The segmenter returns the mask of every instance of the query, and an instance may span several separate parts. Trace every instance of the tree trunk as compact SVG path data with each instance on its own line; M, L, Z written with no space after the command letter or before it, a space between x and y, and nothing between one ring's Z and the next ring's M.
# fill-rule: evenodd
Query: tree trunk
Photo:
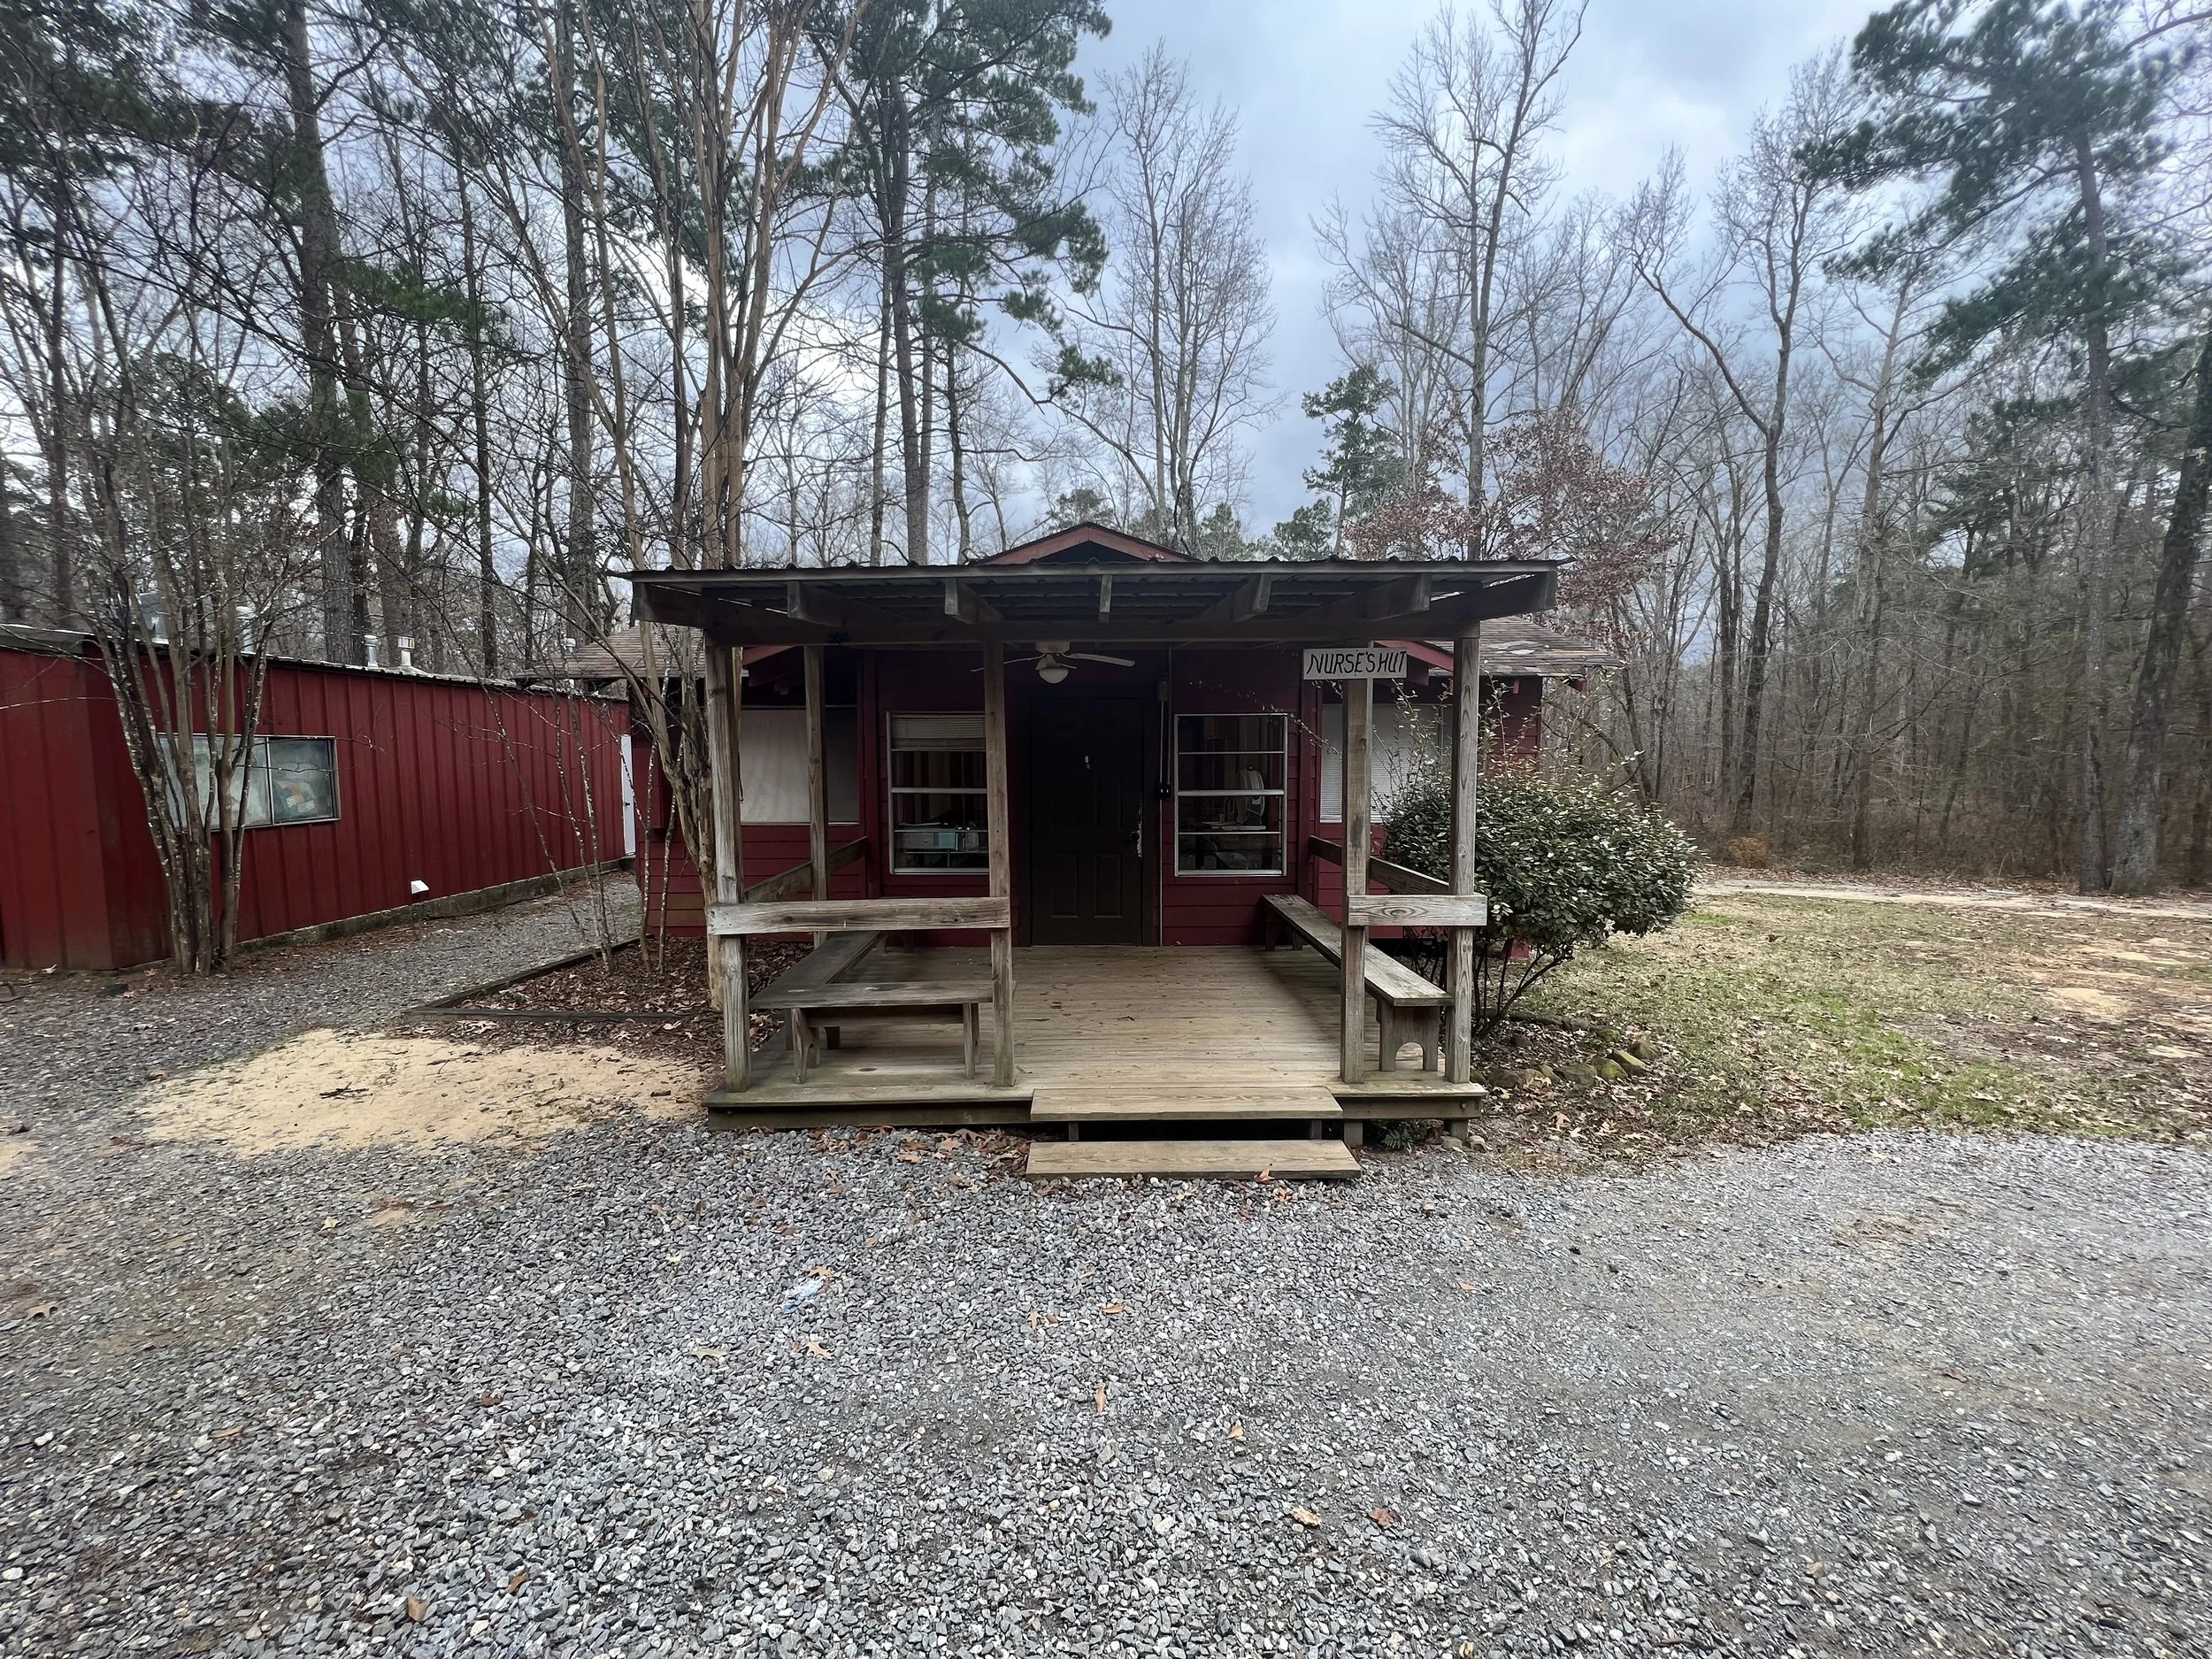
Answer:
M2212 635L2192 640L2192 657L2195 691L2196 746L2198 754L2197 788L2191 815L2189 841L2185 858L2185 879L2191 887L2202 887L2212 872Z
M959 398L957 348L949 343L944 350L944 393L946 427L949 463L949 487L957 530L957 561L965 565L972 556L972 515L966 490L965 457L961 427L962 408Z
M888 250L879 275L879 311L876 366L876 394L870 464L870 562L879 566L885 562L885 524L888 500L884 455L887 442L893 323L893 290L888 273Z
M904 560L910 565L929 563L926 474L924 461L915 320L908 293L907 208L911 187L903 88L896 77L887 77L878 98L887 184L882 226L884 276L892 320L894 366L898 394L905 530Z
M1773 397L1767 419L1762 425L1762 479L1765 518L1759 579L1755 589L1744 670L1742 731L1736 796L1731 821L1737 834L1749 834L1753 825L1759 772L1768 663L1771 649L1775 589L1782 558L1786 510L1780 474L1780 456L1786 431L1793 340L1794 292L1778 327Z
M497 576L495 559L488 373L484 332L484 297L473 222L472 195L463 179L458 188L468 320L466 336L470 371L469 393L474 480L474 523L477 561L477 620L480 670L488 677L498 673L497 616Z
M2134 694L2113 864L2112 887L2122 893L2146 893L2156 886L2165 752L2170 722L2172 694L2185 636L2208 495L2212 488L2212 334L2208 334L2196 362L2197 392L2164 536L2147 639Z
M344 486L344 432L339 401L338 359L334 298L340 254L335 211L325 162L304 0L286 0L284 33L287 88L300 203L299 296L301 340L308 381L310 420L314 437L314 496L325 657L337 662L360 663L364 643L356 626L358 595L350 549Z
M13 503L13 489L4 470L0 470L0 622L20 623L27 620L27 610Z
M67 407L69 394L63 347L65 335L67 282L65 247L71 203L66 143L58 147L58 163L51 211L54 239L50 291L46 325L49 356L48 511L50 620L56 627L70 627L76 608L67 503L69 488Z
M560 146L559 178L565 280L563 365L563 387L566 426L568 487L564 612L576 638L594 637L599 631L603 607L595 530L591 411L588 375L591 350L588 273L586 262L582 164L564 119ZM555 15L559 97L572 104L575 79L574 48L570 0L559 0Z
M2109 617L2112 515L2108 419L2110 363L2108 328L2101 315L2093 314L2084 330L2086 360L2084 417L2085 445L2080 563L2083 586L2082 653L2085 702L2080 761L2080 842L2078 882L2081 892L2101 891L2108 884L2105 827L2106 797L2103 745L2108 708L2107 634ZM2092 272L2101 280L2108 258L2106 227L2093 155L2085 139L2078 143L2076 161L2085 218L2084 227Z

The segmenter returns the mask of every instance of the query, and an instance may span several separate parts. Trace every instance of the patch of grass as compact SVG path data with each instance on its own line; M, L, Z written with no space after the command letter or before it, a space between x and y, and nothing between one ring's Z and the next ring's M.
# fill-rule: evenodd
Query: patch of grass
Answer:
M2212 1141L2212 1101L2195 1042L2212 1051L2212 1025L2189 1001L2209 970L2200 953L2212 939L2174 951L2175 922L2068 917L2062 936L2046 916L1731 894L1707 901L1668 933L1593 951L1548 981L1533 999L1538 1011L1595 1022L1655 1039L1663 1055L1648 1077L1586 1088L1527 1092L1516 1104L1575 1144L1637 1156L1710 1140L1765 1141L1802 1133L1878 1127L1961 1127ZM2137 1018L2093 1018L2052 995L2053 981L2086 975L2150 1010ZM2118 950L2131 951L2125 973L2081 967ZM2166 947L2154 962L2145 943Z

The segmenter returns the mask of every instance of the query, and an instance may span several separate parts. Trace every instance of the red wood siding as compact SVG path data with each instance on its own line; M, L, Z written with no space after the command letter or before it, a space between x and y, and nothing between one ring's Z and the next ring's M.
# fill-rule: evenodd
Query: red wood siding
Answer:
M335 738L340 817L331 823L262 826L244 833L239 936L249 940L619 857L624 853L618 746L626 721L620 704L417 675L285 662L269 667L261 734ZM0 648L0 949L8 966L114 969L166 954L166 907L157 860L105 674L96 659Z
M1257 650L1133 651L1131 669L1084 662L1061 687L1045 687L1024 662L1009 665L1010 814L1013 829L1013 909L1018 938L1022 937L1028 875L1021 837L1030 807L1025 763L1031 709L1053 695L1152 693L1164 680L1171 682L1171 698L1154 738L1154 780L1171 781L1173 732L1165 713L1282 712L1289 717L1286 780L1287 869L1277 876L1177 875L1173 869L1173 801L1157 801L1149 822L1151 940L1173 946L1258 943L1262 898L1271 893L1299 893L1340 916L1343 893L1340 866L1310 857L1305 849L1312 834L1340 834L1341 826L1320 824L1321 691L1302 681L1297 652ZM870 857L835 873L833 896L978 896L987 889L987 875L891 875L885 867L888 831L885 742L891 713L980 711L979 652L862 652L856 668L861 829L871 840ZM698 874L677 835L652 826L649 813L638 869L650 918L672 933L703 933L704 919ZM1533 760L1539 738L1542 681L1517 679L1493 683L1485 695L1502 715L1490 755ZM742 832L746 880L755 883L807 859L804 826L747 825ZM982 934L943 934L935 942L981 943ZM656 776L641 786L641 810L648 788L657 800L664 787ZM833 844L848 832L833 828Z

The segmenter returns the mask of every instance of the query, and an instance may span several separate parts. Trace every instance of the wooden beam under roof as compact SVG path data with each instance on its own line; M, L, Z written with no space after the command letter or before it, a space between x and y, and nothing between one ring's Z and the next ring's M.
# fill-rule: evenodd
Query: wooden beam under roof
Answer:
M1229 594L1215 601L1191 619L1194 622L1240 623L1268 611L1272 595L1273 572L1260 572L1243 580Z
M1010 586L1008 597L1030 599L1010 621L964 578L937 579L972 595L972 621L946 614L927 585L904 582L876 590L887 602L895 594L902 610L847 590L857 584L801 579L803 616L784 609L794 578L727 583L701 572L699 588L668 580L639 581L639 608L650 619L704 629L725 643L766 644L827 643L918 647L973 643L979 632L1016 631L1041 637L1077 637L1102 645L1161 643L1288 644L1337 643L1391 631L1432 638L1454 637L1463 624L1545 609L1550 602L1555 575L1549 565L1402 573L1346 594L1342 580L1327 583L1340 595L1323 604L1295 608L1302 572L1258 572L1225 596L1219 584L1230 572L1217 565L1202 568L1213 600L1196 616L1147 618L1133 598L1164 598L1187 584L1138 579L1188 573L1189 567L1126 567L1117 572L1114 608L1105 618L1094 615L1094 572L1057 592L1058 584ZM1257 610L1259 576L1269 578L1266 610ZM1044 611L1033 601L1053 593L1055 608ZM1031 572L1018 567L992 575L1025 578ZM1313 574L1340 578L1354 573L1328 569ZM1234 600L1254 608L1240 618Z
M996 610L977 592L973 585L956 578L947 577L944 582L943 611L946 616L980 627L994 627L1002 624L1003 619Z

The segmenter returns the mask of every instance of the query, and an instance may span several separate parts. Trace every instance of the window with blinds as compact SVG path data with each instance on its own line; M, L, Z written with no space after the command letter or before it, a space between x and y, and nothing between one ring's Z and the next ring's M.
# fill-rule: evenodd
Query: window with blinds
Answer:
M974 714L891 714L888 727L891 869L897 873L935 873L985 871L988 864L987 822L987 800L983 716Z

